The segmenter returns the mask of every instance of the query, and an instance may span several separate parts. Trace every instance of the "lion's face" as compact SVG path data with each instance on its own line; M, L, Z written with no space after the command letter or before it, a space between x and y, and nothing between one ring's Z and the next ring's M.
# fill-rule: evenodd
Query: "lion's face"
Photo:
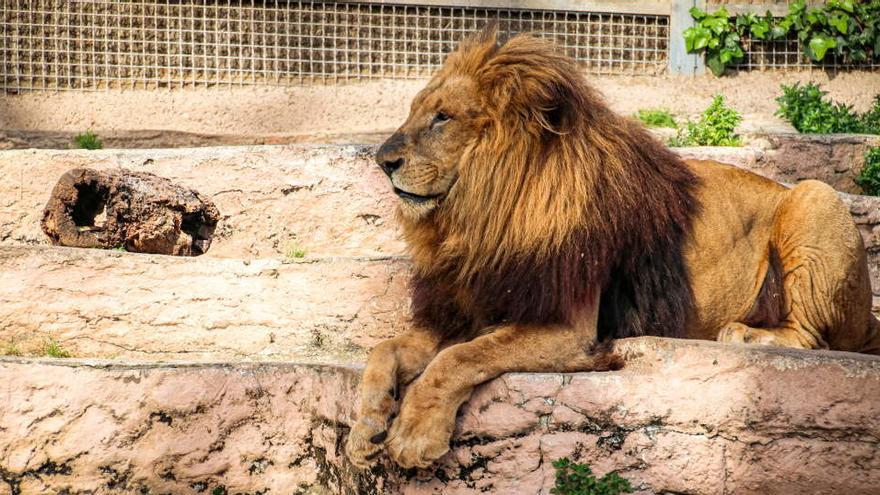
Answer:
M405 122L379 149L376 156L376 161L390 179L394 191L401 200L400 211L407 219L416 220L424 217L440 205L449 194L457 180L461 161L470 144L476 141L480 131L480 117L482 113L475 85L470 79L441 72L413 99L409 116Z

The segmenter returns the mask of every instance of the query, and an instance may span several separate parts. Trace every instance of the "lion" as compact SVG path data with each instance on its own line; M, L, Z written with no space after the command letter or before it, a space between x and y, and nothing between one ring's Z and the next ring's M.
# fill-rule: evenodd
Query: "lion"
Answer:
M735 167L711 161L685 161L653 137L639 122L613 113L571 59L557 52L552 43L524 34L501 43L492 29L461 44L413 101L407 121L377 150L376 159L399 199L398 217L413 263L411 290L412 329L377 345L369 355L362 379L360 413L347 438L346 452L353 465L367 468L383 450L402 467L426 467L448 451L457 411L477 385L507 372L568 372L610 369L615 357L602 343L614 339L647 335L810 349L830 349L880 353L880 325L873 315L866 249L848 210L830 186L806 180L791 188ZM398 408L397 400L402 387L408 387Z

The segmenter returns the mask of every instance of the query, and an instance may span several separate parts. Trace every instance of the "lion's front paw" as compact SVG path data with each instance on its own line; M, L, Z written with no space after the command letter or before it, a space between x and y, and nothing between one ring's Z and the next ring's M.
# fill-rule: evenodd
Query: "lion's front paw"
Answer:
M352 464L361 469L369 468L381 452L387 433L385 426L366 420L361 419L352 427L347 440L345 450L348 458Z
M741 323L733 322L722 328L717 337L717 342L734 343L757 344L773 344L773 335L765 330L753 328Z
M419 402L417 397L413 394L405 399L402 407L400 416L395 420L389 432L385 447L389 456L404 468L416 467L421 468L427 467L449 450L449 442L455 426L455 411L443 406L441 402L433 401Z

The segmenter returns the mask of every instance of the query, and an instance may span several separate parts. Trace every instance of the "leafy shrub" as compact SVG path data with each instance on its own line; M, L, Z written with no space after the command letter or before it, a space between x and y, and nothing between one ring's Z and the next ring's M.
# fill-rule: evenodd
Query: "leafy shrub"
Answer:
M853 112L851 106L832 101L826 98L827 93L814 83L809 83L803 86L797 83L791 86L782 85L783 94L775 100L779 103L779 108L776 113L790 122L799 132L824 134L833 133L859 133L880 134L880 95L875 96L872 108L867 112L861 115Z
M674 118L668 110L662 109L639 109L636 117L647 126L655 128L676 128L677 124Z
M775 100L780 104L777 114L790 122L799 132L824 134L829 133L858 132L860 125L858 119L852 112L850 107L843 104L830 101L825 98L826 92L821 90L819 86L811 82L801 87L798 82L791 86L782 85L783 94Z
M99 138L91 131L87 131L87 132L76 135L74 139L77 148L82 149L93 150L102 149L102 144Z
M741 115L735 110L724 105L724 96L719 94L714 97L712 102L702 114L697 122L688 121L684 127L679 129L678 134L670 140L669 146L741 146L741 138L734 132L736 127L742 120Z
M555 484L550 493L556 495L617 495L621 493L631 493L633 490L628 480L621 477L614 471L598 479L594 475L588 465L574 463L566 457L553 462L556 473Z
M861 132L869 134L880 134L880 94L874 96L874 98L872 107L866 113L862 114L860 119L862 128Z
M817 62L822 61L828 53L833 53L845 63L861 63L880 59L880 0L830 0L822 6L808 8L804 0L798 0L789 5L789 13L784 17L776 20L768 11L763 17L752 13L738 14L734 21L723 7L714 13L709 13L695 7L689 11L696 24L683 32L687 51L691 53L704 52L707 65L717 77L723 74L727 64L740 62L744 56L742 38L761 40L780 40L795 34L808 58Z
M873 147L868 150L865 155L865 162L864 167L860 173L854 180L861 188L865 195L880 196L880 147Z

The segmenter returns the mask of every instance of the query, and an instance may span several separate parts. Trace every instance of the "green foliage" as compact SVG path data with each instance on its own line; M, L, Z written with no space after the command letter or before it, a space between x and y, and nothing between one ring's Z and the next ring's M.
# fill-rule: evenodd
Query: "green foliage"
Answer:
M744 55L741 40L741 36L734 24L730 22L730 16L724 7L713 13L707 13L696 7L692 7L689 11L696 24L683 32L687 52L691 53L704 51L707 65L716 76L721 76L728 64L740 62Z
M102 148L102 144L100 140L94 133L90 131L86 131L85 133L81 133L75 136L74 140L76 147L80 149L95 150Z
M636 117L646 125L646 126L656 128L676 128L677 124L671 113L665 109L639 109Z
M614 471L598 479L594 475L588 465L575 463L565 457L553 462L556 473L555 487L551 489L550 493L556 495L617 495L621 493L632 493L633 490L628 480L621 477Z
M874 98L872 107L865 113L861 115L860 119L862 128L860 132L870 134L880 134L880 94L874 96Z
M6 356L10 356L19 357L23 356L23 353L19 347L14 343L10 343L0 351L0 355Z
M69 358L73 355L68 351L62 348L60 343L50 338L45 341L42 350L42 354L49 357L58 358Z
M859 175L855 178L855 181L866 195L880 196L880 147L872 147L865 154L865 163L863 168Z
M728 64L740 62L744 56L742 40L746 38L758 40L776 40L795 35L800 42L807 58L820 63L830 52L839 57L845 63L862 63L880 59L880 0L830 0L821 7L807 7L804 0L789 4L789 13L783 18L774 18L769 11L763 17L753 13L738 14L733 20L723 7L714 13L708 13L696 7L689 10L696 24L683 32L687 52L692 53L704 52L707 65L717 77L722 75Z
M718 94L696 122L688 121L684 127L680 128L676 136L669 141L669 146L741 146L741 137L734 132L736 127L742 120L741 115L735 110L726 106L722 95Z
M780 104L776 114L788 120L799 132L824 134L833 133L857 133L880 134L880 95L875 96L872 108L867 112L861 115L854 112L851 106L830 100L826 98L827 93L814 83L809 83L803 86L796 83L790 86L782 85L782 95L775 100Z
M302 248L297 245L293 245L288 248L286 255L287 258L300 259L304 258L306 255L306 251Z

